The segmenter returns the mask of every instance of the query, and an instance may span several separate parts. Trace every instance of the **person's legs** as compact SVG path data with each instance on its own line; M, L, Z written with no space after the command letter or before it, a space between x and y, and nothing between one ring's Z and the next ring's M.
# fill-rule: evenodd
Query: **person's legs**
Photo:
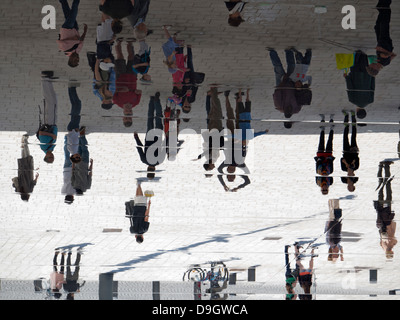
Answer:
M312 51L311 49L307 49L304 57L302 61L302 63L306 65L310 65L311 63L312 55Z
M69 8L67 0L59 0L62 6L63 12L64 12L65 20L64 25L63 23L62 28L71 29L78 29L78 25L76 20L78 13L78 9L80 1L81 0L74 0L70 8Z
M329 133L328 141L326 147L325 151L328 152L332 152L333 150L333 140L334 132L332 128Z
M70 153L68 149L67 139L67 135L65 135L64 140L64 164L63 168L65 168L72 167L72 163L70 159Z
M357 138L357 126L355 125L353 125L352 128L351 142L351 146L350 147L352 151L358 151Z
M207 127L209 123L209 115L211 107L211 93L207 93L206 100L206 107L207 119L206 117L207 121Z
M147 131L145 132L148 132L153 129L154 129L154 116L155 106L154 102L155 98L152 96L150 99L148 108L147 121Z
M295 63L296 65L294 54L295 53L291 50L285 50L285 53L287 65L287 74L288 76L292 74L295 68Z
M67 127L67 131L71 131L75 129L79 129L80 122L81 116L80 117L81 107L81 101L78 96L77 94L76 87L69 87L68 90L71 106L71 110L70 117L71 115L70 121Z
M137 187L136 192L136 196L143 196L143 192L140 184L138 184Z
M193 71L194 71L193 60L192 50L190 46L187 46L187 68L188 68Z
M42 82L42 89L44 100L44 109L43 113L44 123L46 124L55 125L57 122L57 98L53 85L52 81L48 79L43 79Z
M325 150L325 133L324 128L321 128L319 143L318 147L317 152L324 152Z
M349 135L349 127L347 124L344 129L343 136L343 151L347 152L350 151L350 147L348 135Z
M86 163L89 163L89 158L88 143L85 135L79 137L79 143L78 152L81 156L82 161Z
M163 117L162 106L159 97L155 97L154 101L155 115L156 115L155 122L155 126L158 130L159 129L163 130Z
M382 1L380 6L382 7L386 7L387 8L378 9L379 12L377 20L376 19L375 31L377 39L378 46L385 47L383 48L387 49L387 47L392 48L392 40L390 36L390 24L391 18L390 1Z
M281 82L282 79L285 74L285 72L283 66L279 57L276 51L274 50L270 50L269 52L270 58L274 68L275 78L276 82L276 86L278 86Z
M235 126L235 114L229 100L229 98L230 97L226 96L225 102L227 118L226 123L226 125L228 129L232 135L234 134Z

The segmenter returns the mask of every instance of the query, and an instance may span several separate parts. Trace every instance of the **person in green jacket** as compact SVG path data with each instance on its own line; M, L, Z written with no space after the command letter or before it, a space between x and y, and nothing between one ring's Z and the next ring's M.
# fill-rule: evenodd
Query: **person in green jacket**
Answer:
M347 90L348 100L352 103L357 106L356 111L358 118L365 118L367 114L365 108L370 104L374 102L375 84L375 78L369 75L365 68L368 66L368 57L365 53L358 49L355 53L354 65L350 68L350 72L345 75Z

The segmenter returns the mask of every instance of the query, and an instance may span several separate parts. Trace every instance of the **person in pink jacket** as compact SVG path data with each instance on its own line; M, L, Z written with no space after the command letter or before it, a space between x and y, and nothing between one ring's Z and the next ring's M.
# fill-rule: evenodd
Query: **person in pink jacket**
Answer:
M71 67L77 67L79 64L79 53L82 49L84 41L88 28L86 24L84 24L84 32L80 36L78 24L76 20L80 0L73 0L71 8L66 0L59 0L62 6L63 14L64 12L65 21L60 30L59 38L57 41L58 46L60 51L64 52L65 55L69 57L68 64Z

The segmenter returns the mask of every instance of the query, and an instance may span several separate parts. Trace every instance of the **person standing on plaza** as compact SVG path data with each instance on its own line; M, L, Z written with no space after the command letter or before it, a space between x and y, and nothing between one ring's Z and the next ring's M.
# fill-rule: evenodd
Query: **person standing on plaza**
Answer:
M71 264L71 260L72 252L70 251L68 252L67 259L66 276L65 281L63 285L63 289L67 292L67 300L74 300L75 298L75 293L80 292L80 289L85 285L85 281L81 284L77 281L79 281L80 262L82 253L81 248L78 248L74 265ZM72 272L72 266L75 266L74 272Z
M130 233L135 234L136 242L140 244L144 241L143 234L147 232L150 226L149 217L151 203L150 199L147 203L147 198L143 194L140 181L138 181L137 184L136 195L134 199L125 203L126 211L126 215L130 220L131 225L130 228Z
M86 24L84 24L84 31L82 35L79 34L79 29L78 24L76 20L78 14L78 10L80 2L80 0L73 0L71 7L69 5L67 0L58 0L61 4L65 19L64 23L60 30L59 38L57 42L60 51L62 51L65 55L69 57L68 64L71 67L77 67L79 64L79 53L82 49L87 32L88 28Z
M374 102L375 86L375 77L371 76L367 71L367 68L369 64L369 60L367 55L361 50L357 50L354 54L354 64L350 69L350 73L345 73L344 76L346 82L347 94L349 102L350 102L356 106L356 113L358 118L362 119L366 117L367 113L365 108L369 105Z
M53 259L53 271L50 275L50 288L53 295L58 300L61 296L60 290L63 288L63 284L65 284L64 265L65 254L63 251L61 254L61 260L59 266L57 260L58 260L58 256L60 252L56 249ZM60 269L59 271L57 268L58 266Z
M20 193L21 200L28 201L33 190L36 185L39 176L38 172L34 179L34 162L33 158L30 154L28 145L28 141L29 135L23 134L21 141L21 158L17 159L18 165L18 176L12 179L15 191Z
M329 135L328 140L325 147L325 126L320 126L320 136L319 143L316 156L314 158L316 166L316 172L319 176L316 177L316 183L320 186L322 195L328 195L330 185L333 183L333 178L328 176L333 173L334 169L333 165L335 158L333 155L333 145L334 129L333 120L331 117L330 123L331 123ZM324 119L321 120L324 121Z
M117 56L115 62L116 84L116 90L113 97L113 102L121 108L123 109L123 123L126 128L132 126L132 109L140 103L142 91L137 89L137 77L132 68L134 61L134 57L135 55L131 40L127 40L127 46L128 56L126 61L123 55L121 45L122 40L118 39L115 47Z
M347 173L347 177L342 177L341 181L347 183L347 189L351 192L355 192L355 188L354 184L359 180L355 176L355 172L359 167L360 162L359 155L359 149L357 143L357 125L355 113L354 111L351 111L351 116L352 120L351 127L352 125L351 144L349 140L349 114L346 110L342 110L345 116L344 121L345 126L343 136L343 156L341 159L341 169Z
M393 43L390 34L391 8L391 0L379 0L379 1L376 7L379 13L374 27L377 40L377 45L376 49L377 61L373 63L366 67L367 72L373 77L376 77L382 69L390 64L393 59L397 56L393 51Z
M163 139L163 115L159 91L155 95L150 97L148 109L147 124L147 128L145 140L144 146L138 135L135 131L134 136L137 145L136 148L138 152L140 158L143 163L147 165L147 178L152 179L154 178L156 166L160 164L164 161L166 154L160 154L165 151L165 147ZM150 138L149 133L153 136L153 132L149 132L156 128L159 132L155 132L155 137ZM154 154L149 153L153 150Z
M54 163L54 150L58 132L57 121L57 109L58 105L56 92L55 92L52 79L53 77L53 71L42 71L42 91L44 99L43 118L43 123L41 119L37 133L37 137L40 143L40 147L45 154L44 161L48 163Z

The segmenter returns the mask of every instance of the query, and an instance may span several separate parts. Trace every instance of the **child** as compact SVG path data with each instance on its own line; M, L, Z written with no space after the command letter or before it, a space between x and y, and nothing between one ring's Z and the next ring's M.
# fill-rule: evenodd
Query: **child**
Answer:
M57 41L60 51L63 51L65 55L69 56L68 65L71 67L77 67L79 64L79 53L82 49L84 40L87 32L87 26L88 25L84 24L84 31L81 37L79 33L79 28L76 19L78 12L78 7L81 0L73 0L72 6L69 7L67 0L59 0L62 6L63 14L64 12L65 21L60 30L59 38Z

